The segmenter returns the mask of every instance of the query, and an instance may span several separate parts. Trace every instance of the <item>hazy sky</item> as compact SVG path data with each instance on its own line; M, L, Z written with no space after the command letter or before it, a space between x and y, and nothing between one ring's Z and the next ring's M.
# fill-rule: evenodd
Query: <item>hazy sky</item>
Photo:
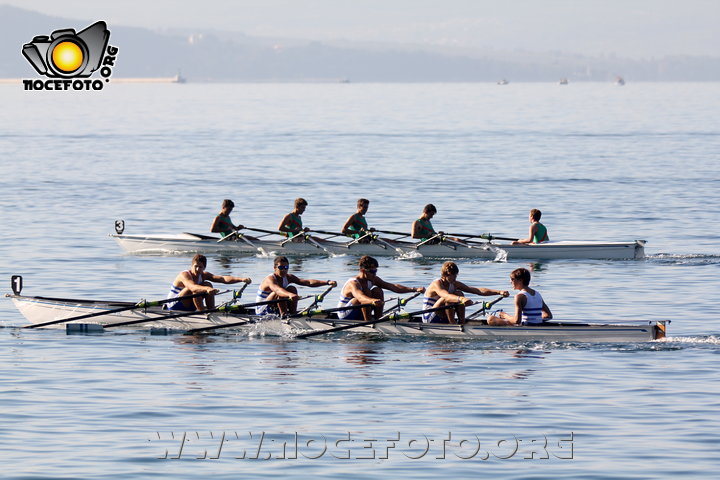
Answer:
M338 39L447 45L540 51L556 50L589 54L613 53L619 56L640 57L682 54L720 56L720 0L174 0L65 0L0 0L0 2L56 16L90 21L106 20L112 30L113 25L139 26L157 29L176 27L210 28L242 32L249 35L314 39L319 40Z

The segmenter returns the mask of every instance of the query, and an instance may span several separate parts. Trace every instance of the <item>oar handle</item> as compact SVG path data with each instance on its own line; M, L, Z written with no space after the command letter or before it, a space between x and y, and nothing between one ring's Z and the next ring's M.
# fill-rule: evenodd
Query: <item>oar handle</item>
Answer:
M466 320L470 320L476 317L490 309L494 305L505 298L507 298L503 296L499 296L499 297L492 301L488 302L483 302L481 308L466 317Z
M483 305L483 309L486 310L490 309L491 307L497 303L507 297L503 296L500 296L497 298L489 302L484 302Z
M399 299L398 302L399 306L404 306L410 301L415 298L419 296L423 292L417 292L415 293L409 297L403 299Z
M330 291L334 289L336 285L330 285L327 289L320 294L315 296L315 299L318 303L323 301L325 297Z

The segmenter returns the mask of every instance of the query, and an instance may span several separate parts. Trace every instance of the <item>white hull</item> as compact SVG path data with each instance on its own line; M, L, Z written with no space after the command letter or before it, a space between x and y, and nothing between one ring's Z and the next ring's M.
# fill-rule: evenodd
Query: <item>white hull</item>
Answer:
M550 323L539 326L491 326L477 322L471 322L465 325L429 324L417 322L397 322L393 321L355 328L347 331L359 333L393 335L412 337L440 337L464 339L522 341L595 342L642 342L664 338L666 321L652 321L627 324ZM274 317L263 317L222 313L196 314L164 320L163 316L177 313L156 308L145 310L139 309L117 313L111 313L70 323L82 325L110 325L123 322L147 319L149 321L120 328L150 329L157 328L181 331L248 321L246 325L234 328L246 333L292 337L301 333L325 330L332 327L352 324L353 321L323 318L301 318L285 320ZM132 304L10 295L17 308L31 324L36 324L124 307ZM66 323L59 323L42 328L58 328L71 330Z
M454 258L478 258L492 260L519 259L542 260L565 259L604 259L623 260L644 258L644 240L637 240L626 242L574 241L549 242L537 245L513 245L488 242L478 242L469 247L450 242L439 244L427 244L418 246L411 242L386 240L390 245L378 242L370 243L356 243L327 240L318 240L319 246L309 242L281 242L262 240L253 240L254 247L241 240L229 240L220 242L216 239L190 234L179 235L111 235L127 253L139 254L212 253L248 255L261 253L292 256L297 255L355 255Z

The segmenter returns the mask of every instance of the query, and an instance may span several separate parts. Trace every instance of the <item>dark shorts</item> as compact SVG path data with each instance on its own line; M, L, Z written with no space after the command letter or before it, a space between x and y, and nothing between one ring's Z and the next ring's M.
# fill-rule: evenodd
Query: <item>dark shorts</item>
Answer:
M185 306L182 302L183 301L175 301L177 302L165 304L167 305L167 310L178 311L195 311L196 309L194 306L190 308L186 307Z

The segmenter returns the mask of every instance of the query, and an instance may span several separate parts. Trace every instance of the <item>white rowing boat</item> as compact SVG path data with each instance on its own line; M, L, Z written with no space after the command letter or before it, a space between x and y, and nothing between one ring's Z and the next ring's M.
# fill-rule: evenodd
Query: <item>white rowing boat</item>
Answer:
M574 259L602 259L623 260L643 258L645 241L639 240L611 242L601 241L564 241L550 242L534 245L513 245L491 241L478 242L470 241L457 242L449 240L434 244L379 238L367 243L334 241L313 236L313 241L276 241L264 239L253 240L249 243L240 239L223 240L219 237L188 233L174 235L138 235L116 234L111 235L125 252L133 254L161 254L200 253L242 255L258 254L295 256L300 255L356 255L448 258L476 258L492 260L526 259L535 260Z
M243 310L208 313L184 314L180 317L168 318L178 312L163 310L159 307L134 308L134 303L24 296L17 294L8 295L31 326L55 322L42 328L61 328L71 332L102 332L106 328L130 322L125 328L158 329L183 332L211 327L220 328L233 324L235 330L247 333L292 337L309 332L320 332L337 326L350 326L357 322L324 316L282 319L274 316L263 317L250 314ZM490 326L480 321L471 321L464 325L428 324L415 321L397 321L393 319L346 330L360 333L410 337L441 337L463 339L518 341L598 342L618 342L622 343L643 342L664 338L668 321L648 321L629 323L615 323L549 322L536 326ZM97 316L69 322L63 322L59 320L91 315ZM131 310L116 311L127 308Z

